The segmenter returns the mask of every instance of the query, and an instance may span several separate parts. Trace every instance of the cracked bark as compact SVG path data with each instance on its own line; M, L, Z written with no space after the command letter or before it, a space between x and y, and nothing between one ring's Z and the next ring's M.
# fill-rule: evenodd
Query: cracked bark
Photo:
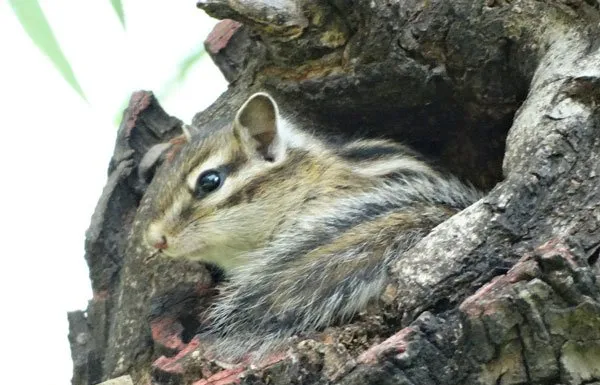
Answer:
M87 311L70 313L70 337L75 365L73 384L91 384L128 374L135 384L222 384L241 379L243 383L433 384L589 384L600 381L600 262L600 188L600 13L596 1L336 1L288 1L204 0L198 6L222 21L205 42L208 51L231 84L229 90L193 119L198 127L219 119L229 119L247 95L262 89L275 94L287 111L312 128L345 135L388 136L410 144L455 173L490 192L485 198L441 225L412 249L393 269L393 279L378 305L348 324L333 327L299 342L285 355L255 368L222 368L202 355L202 344L193 335L197 311L210 300L211 274L201 265L183 261L148 260L138 229L143 222L143 184L136 175L136 166L150 145L178 136L181 122L167 115L148 92L135 93L122 121L107 184L87 234L86 251L94 294Z

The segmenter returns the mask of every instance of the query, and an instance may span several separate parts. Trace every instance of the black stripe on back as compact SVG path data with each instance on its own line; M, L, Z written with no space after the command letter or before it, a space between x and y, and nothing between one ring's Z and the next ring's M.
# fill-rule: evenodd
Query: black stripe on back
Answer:
M342 149L339 153L340 156L348 160L368 160L375 159L391 155L398 155L405 154L405 152L401 151L398 147L394 146L378 145L372 146L362 146Z

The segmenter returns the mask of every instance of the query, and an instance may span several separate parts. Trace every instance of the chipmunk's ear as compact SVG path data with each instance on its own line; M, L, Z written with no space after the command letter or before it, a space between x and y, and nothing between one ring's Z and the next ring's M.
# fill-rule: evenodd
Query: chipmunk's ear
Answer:
M244 146L250 150L259 152L266 160L273 161L283 154L284 149L284 145L278 133L279 128L278 109L276 102L268 93L261 92L252 95L237 112L234 123L234 133Z

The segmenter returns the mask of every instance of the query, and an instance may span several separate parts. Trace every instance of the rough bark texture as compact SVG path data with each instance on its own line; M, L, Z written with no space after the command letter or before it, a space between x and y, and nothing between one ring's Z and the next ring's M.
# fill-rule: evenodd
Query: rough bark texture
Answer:
M73 385L92 384L129 374L135 384L223 384L237 382L260 384L600 384L600 184L600 12L596 1L576 0L520 1L264 0L203 0L197 5L222 21L205 42L207 49L232 86L207 109L193 118L196 125L231 116L247 95L261 89L275 94L287 111L311 127L345 135L388 136L412 145L457 174L490 191L487 197L445 222L414 247L393 270L394 281L381 299L382 306L367 311L350 324L333 327L297 343L288 353L253 367L224 368L202 355L202 345L193 334L201 321L195 316L211 299L211 271L192 262L151 259L139 238L144 219L143 183L136 172L140 158L151 145L179 135L181 122L167 115L148 91L135 93L125 114L109 170L109 178L87 235L86 252L94 294L86 312L69 313L74 369Z

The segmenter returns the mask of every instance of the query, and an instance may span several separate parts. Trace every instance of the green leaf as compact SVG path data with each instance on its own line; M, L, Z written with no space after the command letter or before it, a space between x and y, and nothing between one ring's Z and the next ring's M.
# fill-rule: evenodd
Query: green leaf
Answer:
M62 76L70 85L82 98L87 100L85 95L75 76L73 71L68 61L64 55L41 8L37 0L9 0L14 12L26 33L27 33L34 43L52 62Z
M131 95L129 95L121 104L121 105L118 111L115 115L113 119L113 123L115 127L119 127L124 117L123 114L129 105L130 99L131 99Z
M172 93L176 86L182 83L186 78L190 71L194 66L197 63L202 60L206 57L206 52L203 45L193 51L184 58L179 64L177 72L175 76L164 84L161 90L157 92L157 97L160 99L166 98L170 94Z
M156 94L157 98L160 100L167 98L177 86L184 82L187 76L194 65L207 57L206 52L203 45L194 50L189 54L179 63L177 72L175 76L166 82ZM130 97L127 97L122 104L118 111L115 115L114 120L115 125L118 127L123 117L123 113L129 104Z
M126 25L125 20L125 16L122 1L120 0L111 0L111 2L112 6L120 21L124 29Z
M179 69L177 75L177 80L182 81L186 78L193 65L203 59L206 54L204 44L197 49L184 58L179 65Z

